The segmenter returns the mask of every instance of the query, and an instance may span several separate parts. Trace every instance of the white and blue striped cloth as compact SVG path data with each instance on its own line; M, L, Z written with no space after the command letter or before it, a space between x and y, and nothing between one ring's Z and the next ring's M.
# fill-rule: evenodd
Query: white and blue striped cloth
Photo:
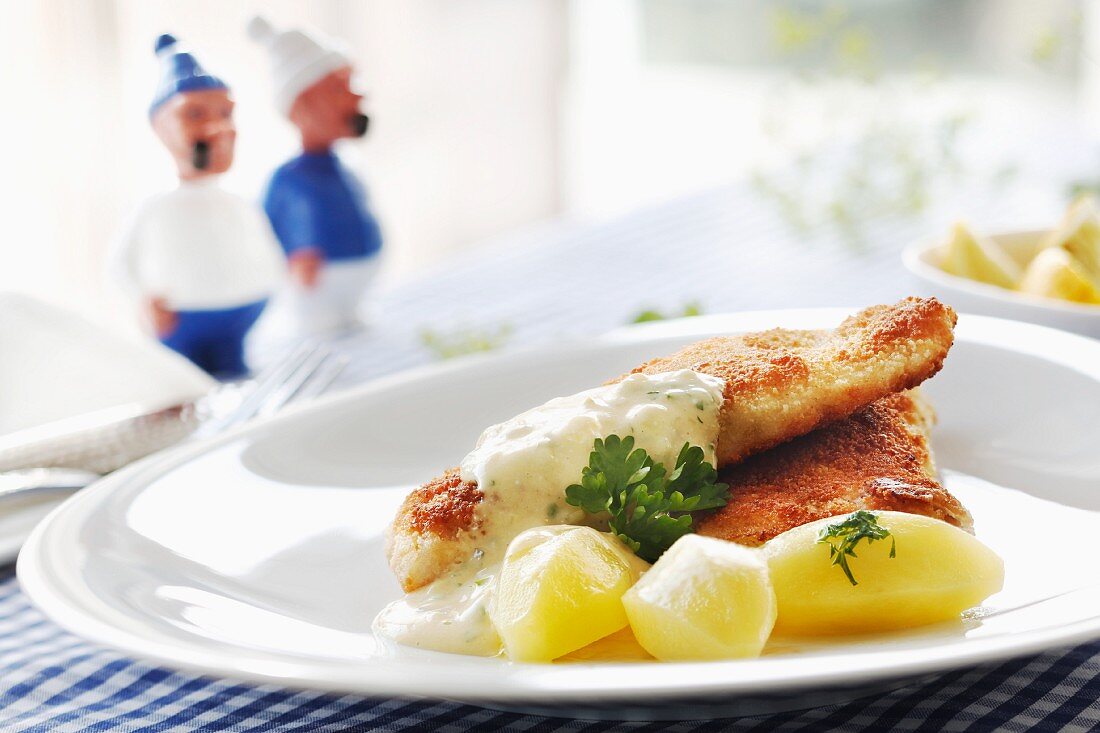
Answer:
M768 207L740 188L730 188L638 213L615 222L586 226L558 224L496 242L482 251L386 293L378 302L376 325L368 332L336 344L353 358L343 387L430 360L418 336L421 329L494 328L505 320L512 326L512 342L528 344L605 331L622 324L643 307L677 311L687 301L698 300L707 312L820 305L856 306L895 300L914 288L898 262L898 249L911 239L941 230L948 220L933 213L918 222L878 222L868 236L881 246L860 254L824 236L807 242L791 234ZM832 731L929 730L957 731L1100 730L1100 642L994 665L951 671L930 681L848 703L777 715L674 723L618 723L536 717L440 701L366 698L297 691L198 677L133 661L67 634L29 604L10 568L0 568L0 731L56 733L107 731L264 731L270 733L385 730L678 731ZM1003 199L984 203L987 226L1029 224L1054 212Z

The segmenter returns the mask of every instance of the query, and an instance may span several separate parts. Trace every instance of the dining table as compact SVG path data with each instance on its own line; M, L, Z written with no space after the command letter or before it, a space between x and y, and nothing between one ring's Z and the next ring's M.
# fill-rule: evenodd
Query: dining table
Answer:
M1057 216L1064 199L1039 184L1001 191L966 183L917 211L862 215L859 234L826 221L800 226L749 182L741 181L603 216L561 217L488 239L434 262L371 292L367 326L330 339L330 346L348 357L348 366L330 390L340 390L471 350L536 348L631 327L634 321L688 314L833 306L854 308L920 293L920 286L901 264L901 248L916 239L943 235L958 215L984 230L1028 228ZM972 667L955 668L833 704L744 717L709 719L639 720L604 709L597 719L570 705L539 715L439 699L366 696L247 683L164 668L81 639L53 622L22 593L14 565L0 568L0 731L55 733L178 731L289 732L356 731L849 731L928 730L953 731L1100 730L1100 641Z

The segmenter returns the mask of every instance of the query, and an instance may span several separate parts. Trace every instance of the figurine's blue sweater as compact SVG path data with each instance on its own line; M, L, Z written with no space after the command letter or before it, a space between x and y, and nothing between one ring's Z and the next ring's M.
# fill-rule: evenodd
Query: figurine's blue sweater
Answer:
M307 247L319 247L327 260L334 261L359 259L375 255L382 247L381 233L377 222L370 210L365 188L332 151L324 153L303 153L287 162L275 171L264 198L264 207L278 240L288 255Z

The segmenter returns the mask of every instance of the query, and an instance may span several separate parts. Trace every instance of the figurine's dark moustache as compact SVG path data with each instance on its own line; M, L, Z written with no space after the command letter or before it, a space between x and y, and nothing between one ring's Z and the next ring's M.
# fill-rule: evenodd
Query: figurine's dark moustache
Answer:
M364 137L369 126L369 118L366 114L360 113L356 113L350 117L349 123L353 132L356 137Z
M204 140L200 140L193 144L192 157L192 165L197 170L204 170L210 165L210 147L208 142Z

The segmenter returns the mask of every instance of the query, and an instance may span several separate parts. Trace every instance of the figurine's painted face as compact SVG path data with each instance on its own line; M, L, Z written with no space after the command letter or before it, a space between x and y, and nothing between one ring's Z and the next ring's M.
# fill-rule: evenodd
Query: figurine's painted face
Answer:
M359 110L363 96L353 91L351 84L352 69L347 66L331 72L299 94L289 112L289 119L300 130L304 149L318 152L326 150L339 139L365 136L369 118Z
M180 178L186 180L223 173L229 169L233 161L236 132L232 115L235 104L226 89L184 92L176 94L157 109L152 118L152 127L176 162Z

